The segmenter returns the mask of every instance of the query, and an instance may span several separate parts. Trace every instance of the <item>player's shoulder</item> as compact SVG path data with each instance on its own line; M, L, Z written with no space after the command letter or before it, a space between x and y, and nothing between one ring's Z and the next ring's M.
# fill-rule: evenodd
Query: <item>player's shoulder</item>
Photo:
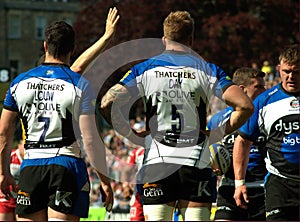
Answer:
M290 96L287 94L283 93L283 88L282 90L281 84L278 84L268 89L264 92L257 96L254 101L254 104L261 107L261 106L265 106L269 104L285 98Z
M161 54L152 57L137 64L133 66L132 70L135 70L143 72L148 70L154 68L161 66L163 66L172 65L172 64L169 60L167 56L163 54Z
M26 80L26 79L31 77L32 76L36 74L34 73L38 73L38 71L39 67L35 67L19 74L12 80L11 85L17 84L18 83L22 81L22 80Z

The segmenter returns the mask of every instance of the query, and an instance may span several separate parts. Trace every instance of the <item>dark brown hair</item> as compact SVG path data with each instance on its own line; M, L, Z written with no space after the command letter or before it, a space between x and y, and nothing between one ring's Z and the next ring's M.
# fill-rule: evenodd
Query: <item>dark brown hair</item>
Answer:
M73 29L70 25L63 21L59 21L51 24L46 28L45 33L45 42L46 42L48 46L48 50L49 54L53 56L54 58L58 58L66 55L74 49L75 45L75 34Z

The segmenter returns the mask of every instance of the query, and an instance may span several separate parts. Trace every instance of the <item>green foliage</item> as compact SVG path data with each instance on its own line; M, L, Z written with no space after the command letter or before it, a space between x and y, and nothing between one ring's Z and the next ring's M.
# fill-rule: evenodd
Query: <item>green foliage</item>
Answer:
M244 66L250 66L252 62L256 62L260 66L264 60L269 60L272 64L276 65L280 48L287 44L299 41L299 1L293 0L253 0L249 1L231 0L188 0L179 0L175 1L167 0L163 1L159 0L146 1L126 0L119 1L111 0L104 0L100 1L90 0L81 0L82 9L74 26L79 35L77 41L78 45L77 56L80 53L103 34L104 30L106 17L109 7L116 6L119 10L121 18L118 27L114 40L109 44L112 46L130 40L141 38L161 38L163 34L162 29L162 23L164 19L170 11L181 10L185 10L189 11L195 20L195 31L194 50L204 58L219 65L227 71L232 71L235 67Z

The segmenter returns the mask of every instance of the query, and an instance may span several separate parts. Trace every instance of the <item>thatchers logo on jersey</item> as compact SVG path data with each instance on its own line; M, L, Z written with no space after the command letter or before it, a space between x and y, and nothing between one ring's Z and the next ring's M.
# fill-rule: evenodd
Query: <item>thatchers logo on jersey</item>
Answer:
M195 79L196 77L196 76L195 72L176 71L154 71L156 76L156 78L178 78Z
M42 90L50 90L63 91L65 86L65 84L57 84L41 83L37 83L27 82L27 89Z
M299 108L299 100L298 99L294 99L290 102L290 106L293 108Z

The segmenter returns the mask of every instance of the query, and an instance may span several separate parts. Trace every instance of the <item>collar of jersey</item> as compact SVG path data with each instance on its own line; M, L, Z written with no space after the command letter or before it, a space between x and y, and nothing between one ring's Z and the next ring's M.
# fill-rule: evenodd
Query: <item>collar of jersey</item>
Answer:
M42 63L42 65L49 66L64 66L69 68L70 66L66 64L62 63Z
M190 54L188 52L182 51L168 50L166 50L162 53L165 54L177 54L181 55Z

